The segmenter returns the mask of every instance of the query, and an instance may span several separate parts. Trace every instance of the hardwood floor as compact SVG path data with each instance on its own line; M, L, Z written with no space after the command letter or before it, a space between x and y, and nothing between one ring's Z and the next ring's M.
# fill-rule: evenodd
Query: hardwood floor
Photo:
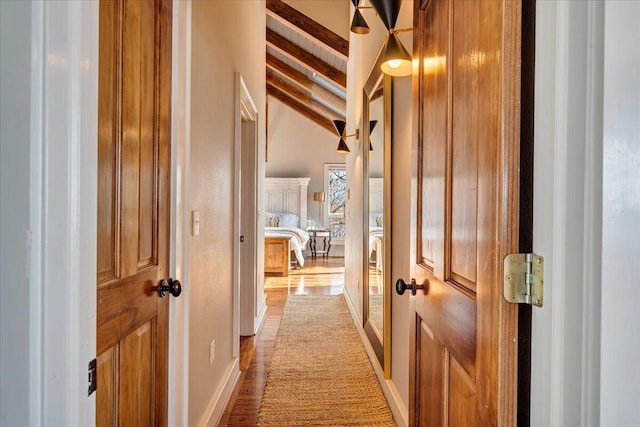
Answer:
M344 263L343 258L321 258L314 260L307 260L308 264L303 269L291 270L288 277L269 277L265 279L265 292L267 296L267 316L263 327L255 337L241 337L241 355L240 364L241 376L218 426L255 426L260 405L266 382L267 371L272 357L275 341L287 295L295 294L332 295L343 293L344 284Z

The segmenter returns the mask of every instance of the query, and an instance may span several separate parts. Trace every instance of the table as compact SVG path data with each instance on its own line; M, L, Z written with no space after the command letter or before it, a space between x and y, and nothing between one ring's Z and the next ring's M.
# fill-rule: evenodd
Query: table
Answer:
M327 228L316 228L314 229L306 229L310 237L309 242L309 246L311 251L311 255L312 259L316 258L318 254L321 254L324 259L325 255L328 259L331 246L331 230ZM322 239L322 248L320 251L317 246L318 239Z

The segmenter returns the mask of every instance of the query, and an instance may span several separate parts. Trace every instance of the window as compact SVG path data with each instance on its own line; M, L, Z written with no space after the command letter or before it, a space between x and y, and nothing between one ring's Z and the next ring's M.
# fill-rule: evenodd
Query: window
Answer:
M332 238L344 239L346 234L345 214L347 193L346 168L344 164L325 164L325 187L327 195L327 206L329 222L329 227L332 233Z

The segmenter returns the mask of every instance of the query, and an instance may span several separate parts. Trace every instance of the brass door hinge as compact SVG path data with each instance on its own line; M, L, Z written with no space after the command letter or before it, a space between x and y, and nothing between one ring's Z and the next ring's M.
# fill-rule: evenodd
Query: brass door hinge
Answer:
M520 254L510 254L505 257L504 262L504 298L511 303L522 303L534 305L541 307L543 304L543 282L544 262L543 257L532 253L524 253Z

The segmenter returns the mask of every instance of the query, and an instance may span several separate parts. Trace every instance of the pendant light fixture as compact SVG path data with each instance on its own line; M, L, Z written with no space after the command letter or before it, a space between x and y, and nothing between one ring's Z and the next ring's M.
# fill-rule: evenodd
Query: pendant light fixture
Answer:
M351 24L350 31L357 34L367 34L371 31L365 20L364 17L360 11L363 7L359 7L360 1L362 0L351 0L355 8L355 10Z
M373 151L373 147L371 142L371 138L370 137L373 131L376 126L378 121L377 120L373 120L369 122L370 126L369 133L369 151Z
M382 57L381 69L384 73L396 77L407 76L412 73L412 58L397 36L398 32L403 31L410 31L408 30L396 30L395 27L399 13L401 4L401 0L370 0L370 2L380 17L383 23L389 32L381 50L381 59Z
M363 0L351 0L352 4L353 4L355 9L353 17L351 22L350 31L357 34L367 34L371 31L360 10L367 9L375 9L371 6L360 6Z
M411 75L412 71L412 58L397 36L397 32L391 31L384 44L382 56L381 71L394 77L399 77Z

